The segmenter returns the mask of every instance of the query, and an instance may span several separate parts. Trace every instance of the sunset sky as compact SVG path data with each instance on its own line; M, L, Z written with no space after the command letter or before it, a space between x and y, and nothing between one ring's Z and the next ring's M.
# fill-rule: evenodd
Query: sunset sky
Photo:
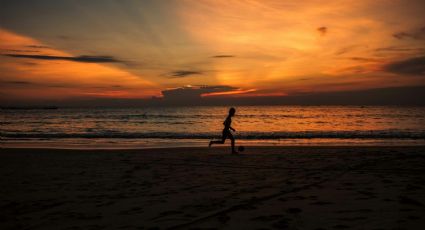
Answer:
M0 1L0 101L49 101L88 98L142 98L161 97L169 92L177 93L188 91L208 97L221 96L281 96L311 93L425 85L425 0L359 0L353 1L331 0L327 1L311 0L300 1L270 0L169 0L136 1L118 0L63 1L53 0L25 1L21 0Z

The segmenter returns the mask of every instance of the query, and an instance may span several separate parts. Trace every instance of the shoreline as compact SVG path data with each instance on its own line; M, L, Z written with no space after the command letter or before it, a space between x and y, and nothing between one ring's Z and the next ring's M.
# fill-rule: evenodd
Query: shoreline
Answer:
M75 148L57 147L21 147L0 147L0 149L7 151L11 150L16 151L22 150L23 151L55 151L53 150L62 151L84 151L88 152L93 151L97 152L106 151L115 151L119 152L124 151L141 151L143 152L167 150L174 150L178 151L189 150L204 150L202 151L226 150L226 149L230 151L231 147L229 146L206 147L204 146L183 146L161 147L145 147L111 148L107 148L101 147L95 148L73 147ZM378 149L401 148L423 148L425 151L425 144L420 144L416 145L393 145L389 146L377 145L251 145L245 146L245 151L241 152L261 150L267 149L270 150L276 149L280 150L289 149L348 149L354 148L363 149L367 149L374 148Z
M73 140L4 140L0 144L0 148L6 149L11 148L36 149L84 149L88 150L105 149L151 149L174 148L203 148L208 146L208 140L199 140L195 139L189 140L159 139L127 140L123 139L111 140L97 140L93 139ZM425 146L425 140L413 139L364 139L313 139L287 139L283 140L257 140L253 141L241 140L236 140L236 146L242 146L250 148L262 147L277 148L292 146L293 147L330 147L334 146L349 147L370 147L374 146L381 147L414 146ZM230 142L229 140L223 145L212 146L215 148L230 147Z

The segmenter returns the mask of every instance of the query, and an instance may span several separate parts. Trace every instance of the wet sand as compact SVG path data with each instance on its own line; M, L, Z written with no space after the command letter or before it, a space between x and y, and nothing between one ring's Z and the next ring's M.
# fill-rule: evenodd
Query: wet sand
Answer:
M69 150L47 149L0 149L0 229L317 229L422 229L425 225L425 147L250 147L241 155L230 155L228 148L184 148L129 150Z

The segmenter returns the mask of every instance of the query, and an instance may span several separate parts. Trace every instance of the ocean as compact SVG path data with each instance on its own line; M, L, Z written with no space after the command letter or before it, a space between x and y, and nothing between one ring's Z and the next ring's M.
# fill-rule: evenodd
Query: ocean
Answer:
M22 110L6 109L0 110L0 135L2 147L77 148L147 148L191 146L207 146L210 139L220 138L223 127L223 122L227 115L229 107L219 106L197 107L107 108L81 108L35 109ZM369 106L241 106L236 108L236 114L231 125L237 130L234 134L237 145L263 145L267 146L318 145L421 145L425 144L425 107Z

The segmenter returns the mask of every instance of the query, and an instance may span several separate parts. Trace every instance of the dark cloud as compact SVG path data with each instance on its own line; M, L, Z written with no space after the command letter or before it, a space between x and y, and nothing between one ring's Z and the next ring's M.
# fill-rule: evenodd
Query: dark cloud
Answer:
M3 85L7 85L16 87L20 87L20 86L28 88L29 87L40 87L59 88L65 88L69 87L69 85L61 84L55 84L43 83L26 81L22 81L16 80L18 81L0 81L0 84Z
M349 45L351 46L346 46L338 50L333 54L338 55L342 55L348 53L349 53L360 48L368 48L367 46L363 45Z
M372 58L358 57L350 57L349 59L354 61L369 62L376 62L377 60Z
M225 85L217 85L211 86L203 85L201 86L187 86L178 88L170 89L162 91L162 94L165 102L171 105L190 104L196 104L201 102L201 94L220 92L226 92L236 90L239 88Z
M199 85L201 86L196 86L194 87L199 87L201 89L207 90L212 92L212 91L216 92L221 91L219 92L224 91L228 91L237 90L238 88L226 85L215 85L211 86L205 85Z
M72 39L72 37L64 35L59 35L56 37L62 40L68 40Z
M393 62L385 66L384 65L384 69L389 72L406 75L408 75L425 76L425 56L419 56L421 57L416 57L405 60Z
M394 32L393 37L400 40L407 39L411 39L418 40L425 39L425 27L422 27L422 28L414 30L408 32L404 31L395 33Z
M420 55L424 53L425 52L425 48L416 47L398 46L390 46L388 47L384 47L378 48L373 51L375 51L374 56L379 57L391 57L395 55L393 54L400 54L413 56L416 55Z
M383 47L375 49L376 52L406 52L414 51L418 50L414 48L410 48L395 46L391 46L387 47Z
M233 55L214 55L216 56L212 56L212 58L232 58L236 56Z
M27 52L33 53L37 53L40 51L32 50L27 50L11 49L3 49L0 51L8 52L23 53L29 53Z
M30 62L23 62L21 63L22 65L33 66L38 65L38 63Z
M0 85L4 86L21 87L27 87L25 88L31 87L35 87L40 88L38 87L57 88L77 88L82 89L80 88L89 89L123 89L127 88L128 90L128 87L124 87L120 85L101 86L91 85L86 85L82 86L77 84L61 83L46 83L38 82L22 81L18 80L14 81L1 81L0 79Z
M40 55L19 54L4 54L2 55L11 57L20 58L27 58L45 60L61 60L78 62L95 63L121 63L124 61L118 60L110 56L91 56L87 55L77 56L70 56L72 57L66 56L60 56Z
M326 29L328 28L323 26L318 28L317 29L317 30L321 36L327 35L326 34L328 29Z
M24 81L2 81L0 82L4 84L17 85L28 85L33 84L32 82Z
M310 78L301 78L297 80L301 81L307 81L312 79Z
M50 49L50 47L41 45L27 45L26 47L30 48L43 49Z
M174 71L170 73L171 77L176 78L181 78L186 77L192 75L199 75L203 74L202 72L198 71L181 70L176 70L178 71Z
M336 53L335 51L335 55L341 55L346 53L352 50L352 48L350 47L345 47L341 49L339 49Z

